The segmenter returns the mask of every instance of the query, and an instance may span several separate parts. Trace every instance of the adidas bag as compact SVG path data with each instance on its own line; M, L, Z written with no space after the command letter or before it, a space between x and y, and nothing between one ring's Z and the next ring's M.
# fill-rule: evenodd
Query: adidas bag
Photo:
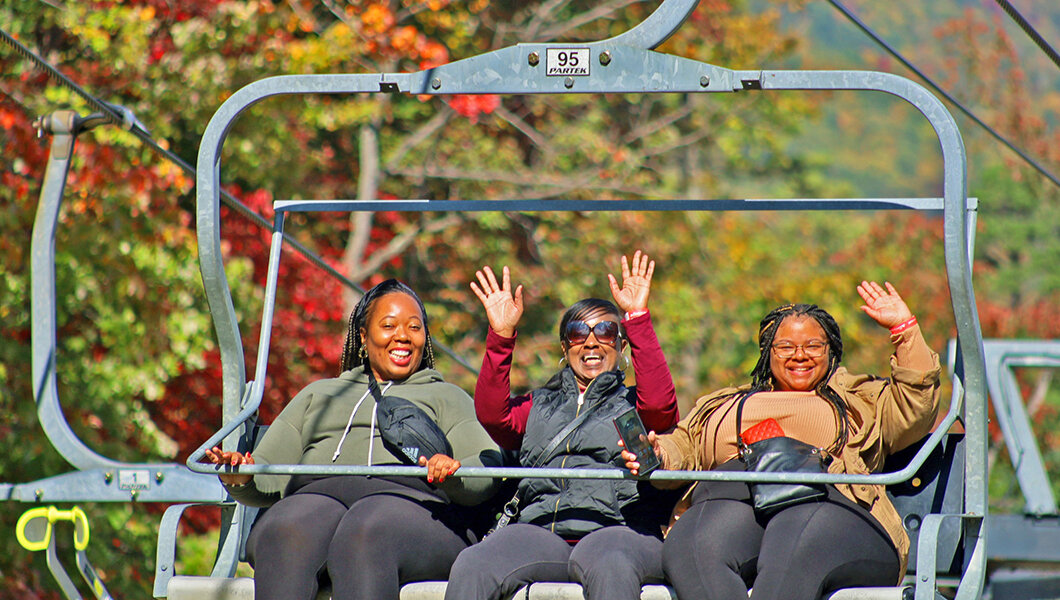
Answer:
M440 428L424 411L408 400L394 396L383 396L377 399L377 412L379 428L385 447L400 460L407 464L419 466L419 456L430 458L436 454L443 454L451 457L453 452L451 446Z

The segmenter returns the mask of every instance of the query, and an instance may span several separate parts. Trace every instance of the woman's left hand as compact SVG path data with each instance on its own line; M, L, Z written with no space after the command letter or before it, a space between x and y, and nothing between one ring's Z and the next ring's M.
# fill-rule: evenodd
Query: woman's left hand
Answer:
M886 290L874 281L872 282L863 281L857 288L859 294L865 302L860 308L880 325L888 329L900 324L912 318L913 314L896 290L889 282L885 282Z
M614 276L609 273L608 278L613 298L620 309L628 313L642 312L646 310L655 263L647 255L638 250L634 253L631 266L624 255L621 260L623 281L620 289Z
M452 474L460 468L461 464L458 460L443 454L436 454L429 459L423 456L420 457L419 462L420 466L424 466L428 468L427 481L430 483L443 483L447 477Z

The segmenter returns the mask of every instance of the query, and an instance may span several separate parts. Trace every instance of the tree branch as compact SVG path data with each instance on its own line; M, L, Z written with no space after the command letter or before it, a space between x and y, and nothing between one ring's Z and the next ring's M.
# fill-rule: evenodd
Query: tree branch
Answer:
M385 246L374 252L363 262L357 266L357 270L349 274L350 279L356 281L362 280L371 274L379 270L382 266L408 249L420 233L434 233L463 222L463 217L456 213L448 213L444 216L420 225L414 225L392 238Z
M520 117L514 113L508 110L501 104L495 111L495 114L509 123L522 133L536 146L542 149L546 156L551 156L556 154L556 150L543 135L527 123Z
M443 108L433 117L414 132L405 138L399 146L393 152L390 157L386 162L383 169L388 172L395 168L408 152L431 136L447 123L455 112L447 104L443 104Z
M542 31L540 35L549 41L559 37L585 24L602 18L620 10L630 5L643 2L646 0L612 0L611 2L600 5L590 10L580 14L561 24L556 24L552 27Z
M642 125L632 130L621 140L624 145L632 144L637 141L671 125L689 116L693 113L693 108L687 104L683 108L671 113L666 113L663 117L650 121L646 122Z
M536 40L539 33L544 26L552 20L548 19L561 9L564 5L568 4L570 0L551 0L540 5L536 10L532 11L532 15L529 22L522 27L513 27L508 31L520 31L525 32L527 39L521 41L529 41Z
M546 179L536 175L518 176L508 172L482 171L469 171L453 168L437 168L425 167L416 170L392 171L392 175L416 178L429 178L504 183L533 189L542 187L551 188L564 188L563 192L581 189L594 189L616 191L643 196L651 196L652 190L630 186L620 183L608 183L598 177L580 177L576 176ZM551 189L546 195L556 195L559 190Z

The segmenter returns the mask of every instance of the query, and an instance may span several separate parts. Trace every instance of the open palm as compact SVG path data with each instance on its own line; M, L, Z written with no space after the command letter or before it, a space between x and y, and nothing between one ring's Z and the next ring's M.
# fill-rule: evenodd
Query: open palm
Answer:
M523 313L522 285L517 287L513 296L510 281L510 273L507 266L502 268L502 281L499 285L495 275L491 268L486 266L482 270L476 271L477 282L471 282L470 286L484 307L491 329L503 336L512 337Z
M620 309L628 313L640 312L646 310L651 286L651 281L655 266L655 262L650 260L647 254L642 254L639 249L634 253L631 266L624 255L621 260L623 281L621 289L613 275L607 274L613 298Z
M913 316L911 311L896 290L889 282L885 282L886 289L874 281L872 282L863 281L857 288L859 294L865 302L860 308L880 325L887 328L891 328L908 320Z

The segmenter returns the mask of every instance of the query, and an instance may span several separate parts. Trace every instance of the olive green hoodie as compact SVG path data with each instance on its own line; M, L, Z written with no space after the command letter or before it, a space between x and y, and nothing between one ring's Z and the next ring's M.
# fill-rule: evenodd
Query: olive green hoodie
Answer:
M368 379L362 366L342 373L339 377L314 381L298 393L276 418L251 454L256 464L340 465L399 465L404 464L386 449L374 420L375 402L367 387ZM501 464L500 451L477 420L472 398L458 386L445 382L439 372L425 368L400 382L393 382L386 394L404 398L414 403L437 423L451 444L455 458L464 466L497 466ZM279 500L291 479L290 475L257 475L248 485L239 487L226 486L233 498L242 503L254 506L267 506ZM488 499L495 492L494 480L487 478L449 478L438 486L455 504L474 505ZM341 439L341 450L333 460ZM379 382L384 389L388 382Z

